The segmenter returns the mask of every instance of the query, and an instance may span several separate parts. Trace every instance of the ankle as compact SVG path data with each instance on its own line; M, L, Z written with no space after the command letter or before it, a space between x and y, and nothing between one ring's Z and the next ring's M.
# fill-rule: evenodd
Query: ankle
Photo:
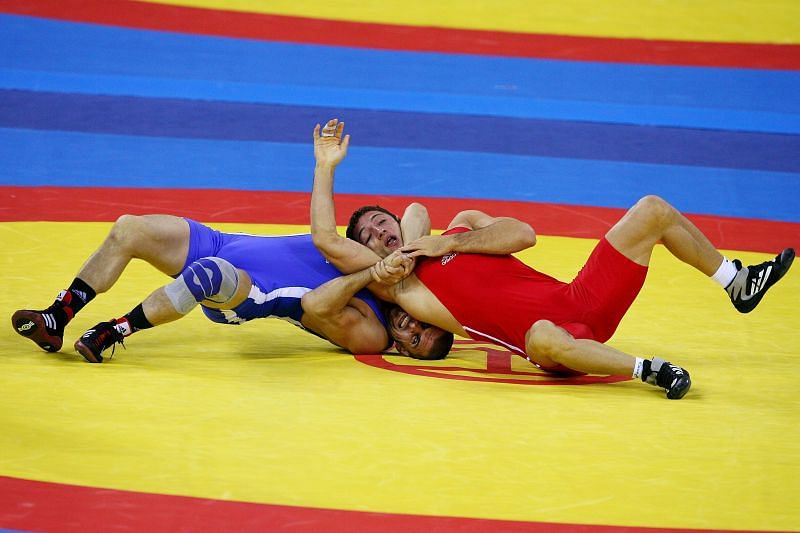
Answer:
M139 304L132 310L119 320L125 320L130 326L133 333L140 330L152 328L153 324L148 320L144 313L142 304Z
M136 331L125 316L111 321L114 328L124 337L128 337Z
M730 261L727 257L723 257L722 262L716 271L711 277L713 281L714 281L724 288L728 287L734 279L739 269L734 261Z
M654 384L656 375L658 370L653 368L653 359L643 359L641 373L639 377L642 381L647 383Z

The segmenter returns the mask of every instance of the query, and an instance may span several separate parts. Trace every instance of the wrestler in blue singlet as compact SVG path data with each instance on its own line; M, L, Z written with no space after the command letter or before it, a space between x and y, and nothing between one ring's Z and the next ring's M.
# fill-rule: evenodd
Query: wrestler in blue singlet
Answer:
M204 313L214 322L238 324L257 318L281 318L301 327L300 321L303 315L300 298L307 292L341 275L335 267L326 261L313 244L311 234L280 236L262 236L246 234L220 232L190 219L186 219L190 227L190 241L188 255L184 267L203 257L217 257L225 259L238 268L247 271L252 280L253 284L247 299L232 310L220 310L203 307ZM368 291L362 290L355 295L368 304L385 328L386 322L379 301Z

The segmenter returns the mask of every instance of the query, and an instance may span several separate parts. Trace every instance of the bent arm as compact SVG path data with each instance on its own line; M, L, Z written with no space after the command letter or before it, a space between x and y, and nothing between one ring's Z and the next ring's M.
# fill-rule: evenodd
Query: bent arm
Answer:
M333 183L335 166L318 163L315 167L311 199L311 210L310 215L312 239L317 248L337 269L346 274L360 271L373 265L382 259L366 247L357 242L342 236L337 232L333 191Z
M302 320L303 325L322 335L334 343L354 353L379 353L385 349L389 341L388 333L381 322L370 307L364 302L354 298L355 294L373 280L369 269L357 273L336 278L303 295L301 303L304 313Z
M493 254L500 255L514 253L536 245L536 233L530 225L517 219L509 217L492 217L482 212L475 210L459 212L447 228L465 227L473 231L444 235L423 237L403 247L402 251L408 253L411 257L426 256L440 256L455 252Z
M312 190L310 216L312 239L314 244L323 256L340 271L346 274L359 272L376 264L382 259L367 247L353 240L345 238L338 233L336 223L333 184L336 166L345 158L349 143L349 135L343 137L344 123L334 119L327 122L322 136L317 124L313 132L315 160L316 160ZM430 220L426 209L422 204L412 203L405 209L404 218L408 215L408 221L400 226L403 235L412 240L430 232ZM368 288L379 297L385 300L391 298L386 287L379 283L371 283Z
M404 243L409 243L423 236L430 235L431 229L431 221L426 207L418 202L413 202L407 206L401 219L401 231Z
M508 254L517 252L536 245L536 235L534 229L528 224L517 219L509 217L492 217L480 211L472 210L459 212L447 228L466 227L473 231L452 235L453 247L452 251L470 253Z

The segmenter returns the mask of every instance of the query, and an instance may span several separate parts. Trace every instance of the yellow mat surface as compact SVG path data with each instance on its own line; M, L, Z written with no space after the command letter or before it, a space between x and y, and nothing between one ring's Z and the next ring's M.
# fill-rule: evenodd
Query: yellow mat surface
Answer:
M575 523L702 528L800 530L800 402L796 380L800 349L800 323L796 312L800 283L795 267L750 316L736 313L719 287L657 248L646 286L610 344L631 353L661 356L688 368L695 384L685 400L667 401L660 390L632 381L607 384L545 386L452 380L399 373L366 365L326 343L278 320L262 320L235 327L211 323L197 310L181 321L130 336L108 364L88 365L70 348L78 335L97 322L125 314L151 290L170 280L146 265L134 261L117 286L91 303L68 327L63 352L48 355L12 331L9 318L14 309L46 307L102 239L110 223L0 223L5 326L0 333L0 475L120 489L270 503L358 510ZM542 237L536 248L521 258L562 279L573 276L595 243L590 240ZM486 355L479 349L462 349L433 366L485 366ZM253 233L296 233L306 227L235 224L216 228ZM734 253L746 262L763 261L764 254ZM385 356L394 364L410 364L404 357ZM534 370L517 358L513 369Z
M753 43L800 43L800 3L794 0L669 0L605 0L601 2L590 0L541 0L534 2L523 0L502 0L471 2L456 0L385 0L368 2L352 0L333 2L314 0L143 0L155 3L361 22L534 33L675 40Z

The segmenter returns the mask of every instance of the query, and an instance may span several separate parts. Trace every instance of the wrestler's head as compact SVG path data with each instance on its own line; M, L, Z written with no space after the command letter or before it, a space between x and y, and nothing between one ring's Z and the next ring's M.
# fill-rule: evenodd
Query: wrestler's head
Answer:
M381 257L386 257L393 251L403 246L403 242L400 225L400 219L393 213L377 205L360 207L351 216L346 232L346 236L368 247Z
M398 306L391 306L386 314L390 336L394 339L396 349L402 354L417 359L431 360L444 358L449 352L452 346L454 338L453 334L431 325L416 320Z

